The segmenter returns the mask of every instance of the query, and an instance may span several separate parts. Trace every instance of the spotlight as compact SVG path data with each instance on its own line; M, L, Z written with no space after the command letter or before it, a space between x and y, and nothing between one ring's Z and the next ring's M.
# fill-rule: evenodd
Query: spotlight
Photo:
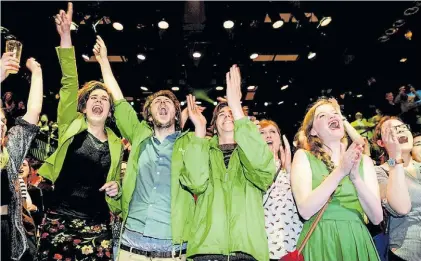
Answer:
M319 26L322 26L323 27L328 25L332 20L332 18L330 17L326 17L322 18L319 24Z
M255 86L248 86L247 89L250 90L254 90L255 88Z
M400 59L400 62L403 63L407 61L407 58L404 58Z
M281 87L281 90L284 90L288 88L289 86L290 85L285 85Z
M144 86L141 86L140 89L144 91L148 91L148 88Z
M167 22L163 20L158 23L158 27L161 29L165 29L164 30L169 28L169 26L168 22Z
M279 103L278 101L278 105L280 105L284 103L284 101L280 101Z
M183 102L182 100L180 103L181 106L184 106L185 104L184 100Z
M202 103L201 101L196 101L195 103L199 105L203 104Z
M130 102L130 103L133 107L134 103L134 102Z
M91 58L86 54L82 54L82 58L86 61L87 61Z
M275 29L277 29L283 26L284 22L283 20L279 20L275 22L272 24L272 27Z
M138 54L137 57L139 60L145 60L146 58L146 56L142 54Z
M360 98L364 95L361 94L359 94L355 96L358 98Z
M220 91L224 89L225 88L221 86L217 86L216 89L216 90Z
M406 35L404 35L407 40L412 40L412 34L413 36L412 31L408 30L405 34Z
M268 106L270 104L268 102L264 102L264 106Z
M217 104L216 100L214 103L213 101L213 105L216 106Z
M316 53L314 52L309 52L308 57L309 60L314 59L316 57Z
M200 58L201 57L201 53L199 52L194 52L192 56L195 58Z
M258 56L258 54L256 53L254 53L250 55L250 59L256 59Z
M114 22L113 24L113 28L117 30L118 31L124 30L122 29L124 28L122 24L118 22Z
M179 91L179 87L175 86L174 85L171 89L174 91Z
M230 20L228 20L223 23L223 27L226 29L230 29L234 27L234 22Z

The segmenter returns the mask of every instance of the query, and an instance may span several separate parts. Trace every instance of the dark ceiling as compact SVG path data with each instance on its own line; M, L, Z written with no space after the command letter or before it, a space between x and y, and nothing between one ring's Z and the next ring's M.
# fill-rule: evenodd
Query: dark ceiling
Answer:
M274 119L291 136L297 129L296 124L303 118L306 107L325 91L332 89L328 95L338 96L342 93L348 92L345 113L352 115L357 111L363 111L369 118L374 111L372 105L383 100L385 91L397 91L401 85L410 84L421 90L420 70L421 66L420 38L421 12L405 16L405 10L414 11L420 7L420 2L304 2L297 1L273 2L102 2L74 2L74 20L78 25L86 15L92 16L72 34L76 48L80 83L101 78L98 64L84 61L81 57L82 53L90 54L96 37L91 23L105 16L124 25L124 31L115 31L111 24L99 24L96 28L107 44L109 55L126 56L127 62L111 64L125 96L134 98L135 108L139 110L142 102L147 95L140 90L140 86L146 86L151 91L179 86L181 90L176 93L180 100L184 100L187 93L196 92L213 100L225 93L214 89L219 85L224 86L225 73L231 64L238 64L242 71L244 98L249 85L259 86L252 101L244 101L252 111L260 113L264 117ZM57 102L54 97L59 90L61 73L54 48L59 42L52 16L68 6L65 2L1 2L1 25L24 44L22 62L32 55L40 62L44 70L45 110L54 118ZM12 89L20 99L26 99L28 84L22 69L18 76L10 76L2 87L2 92ZM298 60L291 62L255 62L248 57L254 52L265 54L299 54ZM300 23L286 22L280 29L273 29L270 23L263 23L267 13L272 16L277 13L292 13ZM318 23L311 23L304 13L313 13L319 20L325 16L332 16L332 21L327 27L318 27ZM163 18L169 23L169 29L161 32L156 24ZM222 23L228 19L233 20L236 24L230 32L223 28ZM388 28L392 34L387 42L378 41ZM192 51L201 51L202 57L198 60L192 60ZM136 57L139 52L146 54L146 60L140 63ZM208 116L215 105L204 101ZM306 59L309 51L317 52L315 60ZM409 29L413 32L412 40L407 40L404 36ZM395 22L403 18L404 24L398 28ZM408 58L404 64L399 61L402 57ZM2 46L7 35L2 33ZM280 89L286 84L290 86L285 90Z

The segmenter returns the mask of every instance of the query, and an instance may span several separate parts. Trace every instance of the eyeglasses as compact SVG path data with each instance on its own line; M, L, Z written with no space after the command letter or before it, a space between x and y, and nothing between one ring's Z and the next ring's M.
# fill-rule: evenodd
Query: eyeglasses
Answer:
M391 127L397 132L395 133L401 133L405 131L410 131L411 129L409 124L403 124L395 126Z

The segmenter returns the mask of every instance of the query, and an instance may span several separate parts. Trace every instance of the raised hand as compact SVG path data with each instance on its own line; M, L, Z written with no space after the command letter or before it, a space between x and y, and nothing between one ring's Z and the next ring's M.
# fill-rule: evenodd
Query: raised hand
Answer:
M33 58L29 58L26 63L26 67L29 69L32 74L37 73L42 71L40 64Z
M384 144L388 154L391 159L400 159L402 154L401 146L397 138L397 135L396 130L389 124L389 126L386 126L386 131L384 139Z
M70 28L72 23L73 9L73 5L70 1L68 4L67 12L63 11L65 10L60 10L58 14L55 17L56 28L61 38L61 42L60 46L63 48L69 48L72 46L71 41L71 32Z
M280 145L280 157L282 166L289 174L291 170L291 150L290 145L285 135L282 136L284 143L285 146Z
M361 177L360 175L359 168L361 160L363 156L362 154L359 154L357 159L354 164L349 175L349 176L352 182L360 178Z
M188 115L190 119L193 123L195 127L195 130L196 136L203 138L206 136L206 119L202 114L203 110L196 108L199 106L196 106L195 101L195 96L189 95L187 97L187 103Z
M2 57L0 63L1 78L1 82L5 80L8 76L11 73L8 71L14 71L18 72L20 68L19 61L18 59L14 57L14 52L7 52L2 55Z
M95 46L94 44L93 52L97 61L100 63L104 61L106 59L108 59L107 52L107 48L102 38L98 35L97 38Z
M238 120L244 117L244 113L241 106L241 77L239 68L235 65L233 65L230 69L230 71L226 74L226 78L227 86L226 94L228 105L230 108L232 112L234 119L234 120Z
M350 147L345 151L345 146L341 144L341 149L343 152L342 154L342 158L339 166L341 169L343 176L349 175L355 163L357 163L360 159L363 151L363 147L354 142L355 143L352 143Z

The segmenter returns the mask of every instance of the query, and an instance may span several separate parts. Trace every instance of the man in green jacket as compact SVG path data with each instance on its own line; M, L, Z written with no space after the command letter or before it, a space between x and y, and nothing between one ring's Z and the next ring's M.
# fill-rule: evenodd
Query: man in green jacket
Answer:
M123 223L118 260L151 260L151 258L164 259L185 258L186 244L188 237L195 206L192 193L186 187L194 188L195 180L186 173L182 157L190 141L196 139L201 140L201 147L208 148L205 138L206 133L206 121L202 114L196 109L193 96L188 96L189 112L189 117L195 126L195 133L180 133L180 105L174 94L169 91L160 91L148 97L144 105L143 114L145 121L140 122L133 108L124 98L119 86L114 77L108 60L106 46L99 36L93 51L100 65L105 83L113 95L115 102L115 116L118 128L132 146L122 187L122 211ZM196 155L192 160L198 160Z
M195 260L254 260L265 261L269 260L267 238L265 230L264 212L262 198L263 194L272 183L275 173L275 164L273 155L267 145L261 137L256 125L244 116L241 105L241 76L238 68L234 65L227 74L227 103L221 103L215 109L211 125L216 135L209 141L210 150L205 151L199 140L193 140L184 155L184 163L188 174L199 176L194 181L192 189L198 194L197 204L190 235L187 256Z

